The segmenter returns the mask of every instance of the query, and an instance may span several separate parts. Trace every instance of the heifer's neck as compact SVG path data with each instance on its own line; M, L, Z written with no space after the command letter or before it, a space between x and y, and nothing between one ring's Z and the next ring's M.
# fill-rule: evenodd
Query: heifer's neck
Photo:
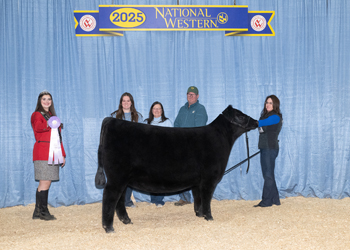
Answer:
M233 144L244 132L245 134L246 130L236 125L232 124L233 128L234 126L233 132L234 130L233 137Z

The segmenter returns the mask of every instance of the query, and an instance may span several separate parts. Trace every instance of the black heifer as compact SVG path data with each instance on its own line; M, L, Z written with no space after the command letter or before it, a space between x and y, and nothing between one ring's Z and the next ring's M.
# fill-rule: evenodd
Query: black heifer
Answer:
M151 193L169 193L181 191L187 189L191 189L194 197L194 209L197 216L203 217L207 220L212 220L210 204L214 190L222 178L225 170L232 147L236 139L245 132L257 128L257 121L229 105L213 122L206 126L193 128L168 128L130 122L113 118L105 118L102 123L98 156L98 168L95 180L97 186L105 186L103 195L102 214L102 224L107 233L114 231L113 224L114 210L119 218L125 225L131 223L125 208L125 191L127 186L139 190ZM107 177L107 183L105 183L104 171Z

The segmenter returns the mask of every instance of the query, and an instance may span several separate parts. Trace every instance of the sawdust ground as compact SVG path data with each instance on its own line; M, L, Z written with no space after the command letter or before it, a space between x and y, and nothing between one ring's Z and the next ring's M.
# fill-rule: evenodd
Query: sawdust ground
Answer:
M212 200L212 213L214 221L207 221L194 215L193 205L177 207L169 201L163 207L159 208L144 202L137 204L137 208L127 208L128 214L134 224L126 226L115 217L114 226L116 233L107 235L101 225L101 203L54 208L50 208L50 212L59 218L55 221L32 220L31 216L34 209L34 204L0 209L0 249L350 249L350 197L341 200L295 197L281 199L282 205L265 208L253 208L259 201L230 200L218 201Z

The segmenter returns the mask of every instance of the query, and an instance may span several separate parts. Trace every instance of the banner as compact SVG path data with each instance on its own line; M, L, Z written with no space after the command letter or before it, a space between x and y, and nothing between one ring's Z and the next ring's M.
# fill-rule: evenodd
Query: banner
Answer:
M83 11L79 10L81 11L74 11L74 15L75 25L76 36L123 36L123 32L104 32L99 30L99 12L97 11Z
M240 32L233 32L227 31L225 32L225 36L275 36L275 33L270 24L270 23L276 13L273 11L248 11L248 31Z
M75 20L76 36L113 36L117 35L122 36L124 31L225 31L225 36L274 36L275 34L270 24L274 15L274 11L248 11L248 6L240 6L236 5L230 6L223 6L207 5L203 6L195 5L146 5L99 5L99 11L74 11Z
M130 30L155 31L182 31L186 30L237 31L247 31L248 15L248 6L179 6L139 6L135 5L131 6L109 6L99 5L100 21L100 30L105 31L126 31Z

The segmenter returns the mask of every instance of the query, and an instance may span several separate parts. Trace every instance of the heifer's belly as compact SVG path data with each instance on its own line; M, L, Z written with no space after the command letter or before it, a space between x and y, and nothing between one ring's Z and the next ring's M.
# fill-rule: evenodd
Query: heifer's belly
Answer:
M200 179L199 174L186 172L186 174L181 173L177 173L174 171L167 172L159 171L157 173L141 174L133 174L128 182L128 186L138 190L147 192L156 193L169 193L176 192L191 188L195 186L199 185Z

